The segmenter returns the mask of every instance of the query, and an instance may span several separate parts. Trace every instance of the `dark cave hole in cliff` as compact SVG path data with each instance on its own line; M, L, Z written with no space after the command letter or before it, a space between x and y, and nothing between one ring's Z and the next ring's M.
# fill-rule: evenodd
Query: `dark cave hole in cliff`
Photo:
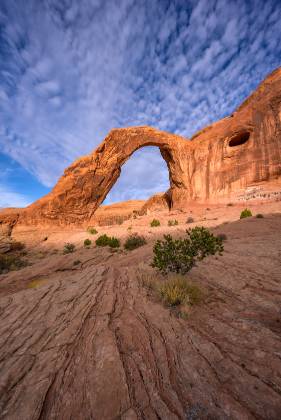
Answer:
M237 134L230 140L228 145L231 147L234 147L239 146L244 144L248 141L250 137L250 133L248 131L244 131Z

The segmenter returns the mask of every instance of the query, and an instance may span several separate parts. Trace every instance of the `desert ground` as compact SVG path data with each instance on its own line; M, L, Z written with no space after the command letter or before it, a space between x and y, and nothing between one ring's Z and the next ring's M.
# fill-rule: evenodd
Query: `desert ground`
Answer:
M25 258L32 265L0 275L0 419L6 419L191 419L281 419L281 201L267 203L247 203L254 216L242 220L238 218L245 205L194 205L185 212L157 211L141 216L136 213L143 202L132 202L122 207L136 212L121 224L96 226L98 233L92 236L85 229L15 230L14 239L25 243ZM148 285L161 277L151 265L154 241L169 232L173 237L183 237L187 228L205 225L215 234L226 234L223 256L208 257L186 275L190 282L199 286L203 296L199 303L189 307L184 316L161 302ZM95 247L95 238L104 233L121 239L121 247L117 249ZM147 244L133 251L126 251L122 246L126 238L135 232L146 237ZM76 245L75 251L66 255L61 251L67 241ZM152 228L149 223L155 218L160 220L161 226ZM82 246L86 237L93 241L89 249ZM113 216L122 210L116 205L111 207ZM168 220L178 220L178 226L168 226ZM110 214L110 206L99 211ZM255 218L258 213L263 214L264 218ZM193 222L185 223L192 216Z

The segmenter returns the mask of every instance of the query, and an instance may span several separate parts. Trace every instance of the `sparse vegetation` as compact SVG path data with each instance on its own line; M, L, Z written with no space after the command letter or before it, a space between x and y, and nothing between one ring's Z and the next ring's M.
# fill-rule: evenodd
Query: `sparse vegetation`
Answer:
M160 221L157 219L153 219L150 224L151 227L156 227L160 226Z
M91 240L87 238L87 239L84 240L84 247L89 247L91 245L92 241Z
M188 217L186 221L186 224L189 224L194 222L194 219L192 217Z
M124 248L128 250L133 250L142 246L146 244L146 241L144 237L137 234L133 234L127 239L124 245Z
M88 227L87 232L90 234L94 235L98 233L98 231L93 227Z
M103 235L102 235L96 240L96 244L97 246L101 246L103 247L108 246L112 248L116 248L120 247L120 243L119 239L118 239L114 237L110 237L105 234Z
M45 284L46 282L46 280L44 279L35 279L33 280L29 283L28 283L27 287L30 288L37 288L37 287Z
M248 209L247 208L243 210L240 215L240 219L241 219L245 218L250 217L252 216L252 212Z
M47 241L48 239L47 235L46 237L43 238L43 241Z
M63 254L68 254L74 252L75 248L75 245L72 243L66 243L64 246L63 250Z
M153 248L154 256L152 266L158 269L163 273L174 272L182 274L186 273L194 266L196 262L202 260L209 255L222 254L223 248L222 239L215 236L206 228L198 226L194 228L186 231L187 237L183 239L173 239L171 235L164 235L164 240L157 240Z
M132 230L132 226L130 226L126 229L128 230Z
M260 214L260 213L256 215L256 218L264 218L263 214Z
M197 285L189 283L183 276L175 275L170 277L166 280L161 283L159 287L159 291L162 299L168 306L187 305L191 305L199 303L202 297L202 293L200 289Z
M164 279L160 277L146 273L141 273L139 276L140 285L150 291L154 296L173 309L175 315L185 319L189 316L185 309L193 305L200 303L203 298L203 292L199 286L187 280L185 277L178 274L174 274L170 275Z
M169 220L168 222L168 226L174 226L178 225L178 220L174 219L176 220Z
M227 206L229 207L233 206L233 203L228 203Z
M28 263L26 260L22 260L19 256L4 254L0 254L0 274L3 274L13 270L17 270L24 267L28 265Z
M79 260L75 260L73 263L74 266L76 266L80 264L82 262Z

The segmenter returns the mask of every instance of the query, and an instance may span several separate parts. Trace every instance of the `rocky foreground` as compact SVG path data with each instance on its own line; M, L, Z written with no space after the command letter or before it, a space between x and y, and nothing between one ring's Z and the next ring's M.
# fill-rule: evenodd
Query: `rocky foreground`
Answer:
M147 245L132 252L80 248L74 254L64 255L50 253L29 267L0 276L0 419L45 419L226 419L281 419L281 214L265 214L264 219L250 218L213 227L213 232L226 234L225 251L222 257L206 259L187 276L204 291L204 300L189 310L187 319L179 318L152 295L144 280L155 273L150 266L154 231ZM181 234L187 226L180 223L178 227L169 228L175 234ZM234 212L231 206L227 211Z

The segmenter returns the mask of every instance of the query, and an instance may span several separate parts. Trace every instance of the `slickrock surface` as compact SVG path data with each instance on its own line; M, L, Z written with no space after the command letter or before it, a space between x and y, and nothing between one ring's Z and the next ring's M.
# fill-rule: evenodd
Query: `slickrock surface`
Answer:
M79 249L74 254L49 256L32 266L0 277L0 418L10 420L63 419L127 419L238 419L280 419L281 407L281 234L281 215L276 214L260 219L253 218L222 225L213 230L227 235L223 257L207 259L189 273L189 277L203 288L205 297L203 302L192 308L187 320L177 318L152 297L141 281L144 275L153 271L150 267L152 242L137 250L130 252L113 253L106 249ZM182 234L187 225L169 228L172 233ZM37 288L27 288L31 281L37 281ZM78 258L81 262L76 267L72 263ZM228 208L228 212L234 212L236 208Z
M185 138L148 127L137 127L113 129L93 153L79 159L67 168L52 192L17 214L11 215L10 223L26 225L65 225L72 224L76 225L88 223L120 175L121 168L133 152L144 146L157 146L168 166L170 185L168 193L169 207L175 209L184 209L193 201L209 202L246 201L250 199L260 200L281 198L281 69L277 69L264 80L253 94L230 116L201 130L189 141Z

